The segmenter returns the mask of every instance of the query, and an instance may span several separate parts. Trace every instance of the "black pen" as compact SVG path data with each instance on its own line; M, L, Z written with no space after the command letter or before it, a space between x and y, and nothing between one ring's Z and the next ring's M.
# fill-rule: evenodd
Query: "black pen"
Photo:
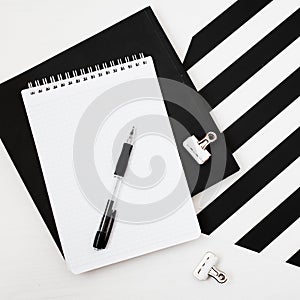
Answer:
M135 127L133 127L126 142L123 145L121 153L117 163L116 168L114 173L115 185L112 195L112 199L108 199L104 213L101 220L100 225L95 237L93 245L94 249L97 250L105 249L109 239L112 230L116 215L116 210L115 208L118 197L118 193L120 188L126 171L130 156L133 147L135 132Z

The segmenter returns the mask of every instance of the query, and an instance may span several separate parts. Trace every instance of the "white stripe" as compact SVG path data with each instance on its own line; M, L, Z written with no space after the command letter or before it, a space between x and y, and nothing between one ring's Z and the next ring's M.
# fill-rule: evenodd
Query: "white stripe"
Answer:
M250 230L287 198L300 186L298 175L300 168L300 158L295 161L266 186L230 218L213 232L211 235L214 237L221 238L224 236L234 243L238 241L241 238ZM249 182L250 186L251 182Z
M201 210L214 200L249 170L258 162L263 158L286 138L299 127L300 123L299 115L300 107L300 96L297 99L279 114L250 139L237 150L233 155L240 167L240 170L236 173L220 182L214 186L194 197L194 202L198 203L197 208L200 202Z
M287 1L283 0L274 0L257 14L221 43L207 55L194 65L188 72L197 89L197 90L201 89L236 60L276 27L290 15L299 8L299 0L291 0Z
M299 218L290 226L270 244L259 254L263 257L270 259L272 257L276 258L280 257L280 259L284 262L287 260L300 249L300 241L299 237L300 227L300 220ZM277 221L280 222L280 220Z
M299 38L294 42L247 81L211 111L211 115L221 131L223 131L236 121L240 117L250 109L254 105L266 95L281 82L285 79L300 66L300 38Z

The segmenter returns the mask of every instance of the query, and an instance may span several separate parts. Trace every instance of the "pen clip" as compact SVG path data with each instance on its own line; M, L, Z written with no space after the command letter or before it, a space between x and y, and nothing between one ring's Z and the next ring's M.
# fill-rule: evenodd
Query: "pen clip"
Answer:
M104 239L103 244L103 245L105 249L108 243L109 238L111 234L115 220L116 215L116 211L115 209L109 217L110 220L109 221L107 227L106 235Z

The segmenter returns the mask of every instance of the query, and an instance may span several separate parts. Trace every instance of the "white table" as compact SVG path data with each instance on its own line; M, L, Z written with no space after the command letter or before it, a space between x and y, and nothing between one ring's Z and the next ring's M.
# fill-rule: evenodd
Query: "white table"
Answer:
M240 247L202 235L198 240L80 275L75 276L68 271L63 260L5 150L1 143L0 150L0 197L1 201L0 220L1 247L0 252L0 299L167 299L223 299L276 299L299 298L299 286L300 272L299 268L267 258ZM202 27L234 1L230 0L214 1L118 1L82 1L68 0L34 1L0 0L0 34L1 38L0 73L0 83L12 77L111 25L134 12L150 4L156 13L180 57L183 58L192 35L199 30L199 23ZM219 267L228 274L229 280L226 284L220 285L212 279L205 282L197 281L192 275L192 271L206 251L212 251L221 257ZM194 17L202 20L195 26Z

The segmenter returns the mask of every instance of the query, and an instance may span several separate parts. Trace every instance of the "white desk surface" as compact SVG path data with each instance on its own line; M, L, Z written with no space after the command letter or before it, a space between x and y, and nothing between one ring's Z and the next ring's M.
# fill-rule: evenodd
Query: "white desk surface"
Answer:
M0 252L0 299L167 299L256 299L276 299L299 298L299 286L300 272L298 268L276 260L272 260L240 247L202 235L198 240L80 275L73 275L66 268L65 264L11 162L2 144L0 148L0 197L1 201L0 220L1 247ZM176 50L182 60L187 49L191 36L212 19L235 1L229 0L205 1L169 1L137 1L62 0L43 1L33 0L0 0L0 34L1 38L0 67L0 83L14 76L107 27L147 5L151 5L161 22ZM222 286L211 279L205 282L198 281L192 276L192 271L206 251L211 251L220 256L220 268L228 273L229 281Z

